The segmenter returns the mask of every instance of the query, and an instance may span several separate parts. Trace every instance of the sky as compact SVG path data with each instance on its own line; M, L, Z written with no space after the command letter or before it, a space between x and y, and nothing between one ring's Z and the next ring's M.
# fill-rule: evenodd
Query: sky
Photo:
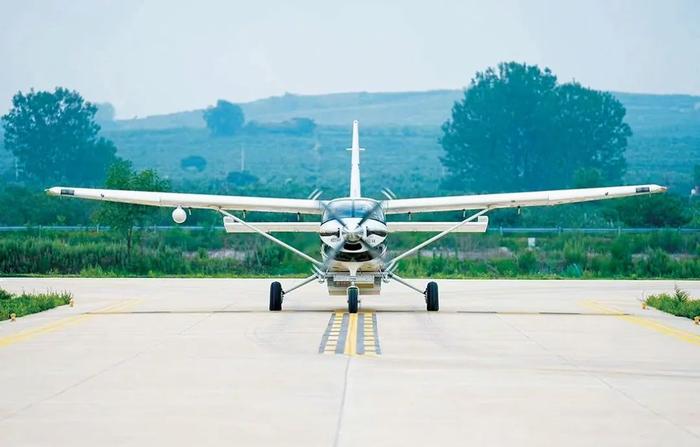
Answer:
M404 91L464 88L477 71L511 60L550 67L562 82L574 80L592 88L615 91L655 93L680 93L700 95L700 0L471 1L366 1L300 0L292 1L60 0L0 0L0 114L10 109L12 96L18 91L49 89L60 86L76 89L89 101L113 103L119 119L203 108L221 98L238 103L285 93L314 94L355 91Z

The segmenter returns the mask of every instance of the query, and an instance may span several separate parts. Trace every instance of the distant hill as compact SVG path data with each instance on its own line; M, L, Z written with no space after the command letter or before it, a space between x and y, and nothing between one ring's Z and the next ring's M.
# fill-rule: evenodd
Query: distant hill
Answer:
M364 125L391 125L406 126L440 125L449 115L453 103L463 95L462 90L436 90L420 92L381 93L358 92L354 93L340 93L321 95L305 95L287 94L240 104L248 121L275 122L283 121L296 117L308 117L323 125L346 125L354 119L360 119ZM142 129L163 129L181 127L201 128L205 125L202 117L203 109L149 117L115 121L115 129L125 130Z
M344 93L321 95L282 95L241 104L247 119L267 123L284 121L296 117L313 118L319 126L313 136L245 132L232 138L215 138L205 129L201 109L129 120L118 120L103 126L103 134L117 145L119 156L132 160L137 168L154 168L167 177L183 181L200 181L226 178L228 172L240 170L242 165L265 184L285 184L290 181L304 185L305 194L319 186L328 194L346 190L348 154L345 150L350 141L350 124L353 119L361 120L363 146L369 149L363 155L363 172L366 190L374 194L387 185L403 196L437 193L443 171L440 161L443 151L438 141L441 134L440 125L449 117L453 103L464 95L461 90L437 90L421 92L386 93ZM627 120L634 133L626 152L628 167L626 183L651 182L665 184L684 194L690 189L692 166L700 163L700 97L685 95L662 95L614 93L627 108ZM181 161L190 156L202 157L208 162L203 172L182 170ZM13 157L0 149L0 172L13 173Z
M374 93L362 92L319 95L304 95L288 94L240 104L244 111L247 120L266 122L284 121L294 117L306 117L314 119L319 125L345 125L358 118L364 126L439 126L449 117L453 103L464 95L462 90L434 90L420 92ZM612 93L624 104L628 112L627 120L635 132L656 132L660 130L678 131L683 135L688 135L688 128L695 136L700 122L700 97L687 95L659 95L628 93ZM114 123L113 130L164 129L183 127L203 128L202 109L128 120L119 120Z

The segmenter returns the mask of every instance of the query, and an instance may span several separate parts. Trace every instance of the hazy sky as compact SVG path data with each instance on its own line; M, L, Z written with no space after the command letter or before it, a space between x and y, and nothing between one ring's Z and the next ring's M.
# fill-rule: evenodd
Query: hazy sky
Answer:
M0 0L0 113L7 112L12 95L19 90L48 89L58 85L79 90L89 101L111 101L122 118L205 107L219 98L240 102L288 92L309 94L348 91L391 91L460 88L467 84L476 71L509 59L548 66L564 81L574 79L597 89L635 92L700 94L700 0L564 1L330 1L230 1L64 0L60 1Z

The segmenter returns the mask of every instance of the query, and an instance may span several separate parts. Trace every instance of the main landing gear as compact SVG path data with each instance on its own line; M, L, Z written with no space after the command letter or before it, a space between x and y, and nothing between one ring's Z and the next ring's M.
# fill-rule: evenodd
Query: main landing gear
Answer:
M438 284L432 281L427 284L427 287L424 293L426 302L427 311L439 311L439 301Z
M275 281L271 283L270 289L270 293L269 310L272 311L280 311L282 307L283 293L282 288L280 282Z
M427 311L439 311L439 299L438 284L433 281L428 283L424 292L404 280L393 273L389 273L388 277L410 288L423 295L425 299ZM269 311L280 311L282 307L283 298L285 294L302 286L318 278L318 275L313 275L286 291L283 290L279 281L271 282L270 290ZM359 308L359 288L353 285L347 288L347 295L348 313L353 314L357 313Z
M424 291L407 282L392 271L388 271L385 281L393 280L407 287L424 296L426 304L427 311L439 311L439 300L438 285L436 282L432 281L428 283L426 288Z

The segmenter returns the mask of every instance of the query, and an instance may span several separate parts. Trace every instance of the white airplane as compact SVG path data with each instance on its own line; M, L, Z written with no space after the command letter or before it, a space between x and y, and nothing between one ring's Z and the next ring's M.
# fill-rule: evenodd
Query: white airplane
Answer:
M279 282L273 282L270 287L269 310L279 312L285 295L313 281L326 282L330 295L347 295L348 312L357 313L360 295L376 295L380 293L382 283L394 280L424 296L428 311L439 311L438 284L430 281L424 291L414 287L395 273L398 262L450 233L457 232L485 233L488 223L487 212L499 208L546 206L664 192L666 188L655 184L530 192L396 199L392 193L385 191L388 200L377 200L362 196L360 177L360 152L358 122L354 120L352 134L350 186L349 196L330 200L319 200L320 192L316 191L307 199L274 198L79 188L56 186L46 191L50 195L173 208L172 217L177 224L185 223L188 208L209 209L222 213L225 230L230 233L257 233L310 262L314 274L284 291ZM320 261L272 236L271 232L317 232L322 242ZM437 234L405 252L388 259L386 241L388 234L397 232L433 232ZM285 213L296 213L300 219L302 214L321 215L321 222L249 222L227 211L251 211ZM458 222L388 222L385 215L446 211L465 211L464 219ZM477 210L472 215L466 216L466 210Z

